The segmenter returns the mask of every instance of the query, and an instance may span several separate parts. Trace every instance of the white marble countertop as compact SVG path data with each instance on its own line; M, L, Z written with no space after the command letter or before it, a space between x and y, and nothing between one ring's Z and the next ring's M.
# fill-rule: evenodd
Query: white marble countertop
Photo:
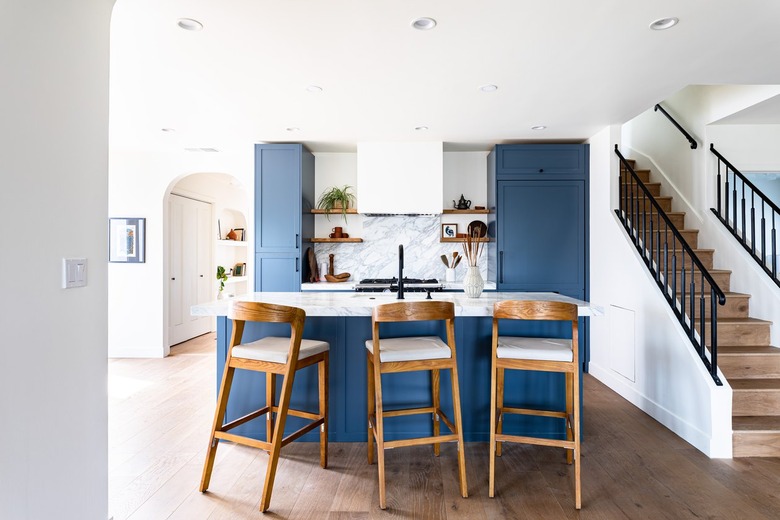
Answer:
M355 281L348 281L346 282L327 282L305 283L301 283L301 291L354 291L354 286L359 282ZM463 282L440 282L444 287L445 290L463 290ZM486 282L483 290L492 291L496 289L496 285L495 282Z
M193 306L190 311L193 316L226 316L230 301L257 301L298 307L304 309L308 316L371 316L373 307L379 304L398 301L394 293L362 293L337 291L336 292L260 292L241 295L236 297ZM605 314L602 309L587 302L552 293L510 292L483 292L479 298L467 298L464 293L452 292L431 293L434 300L454 302L456 316L492 316L493 305L496 301L507 300L534 300L570 302L577 304L580 316L596 316ZM427 293L406 293L406 301L424 300Z

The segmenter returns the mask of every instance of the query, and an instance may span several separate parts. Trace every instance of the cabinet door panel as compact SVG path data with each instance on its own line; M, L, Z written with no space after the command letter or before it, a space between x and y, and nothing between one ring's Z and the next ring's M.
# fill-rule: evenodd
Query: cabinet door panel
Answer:
M291 256L256 254L256 266L255 289L256 292L300 292L301 278L300 258L297 256Z
M256 200L255 216L256 242L256 252L275 252L296 251L300 246L301 234L301 145L257 145L255 158L256 178L255 192Z
M496 147L497 157L497 174L499 178L514 174L561 174L582 175L586 168L585 151L583 145L510 145L504 146L500 145Z
M553 181L502 181L498 183L498 204L497 227L499 258L498 288L502 290L555 291L570 295L580 295L585 285L585 181L573 180L557 180Z

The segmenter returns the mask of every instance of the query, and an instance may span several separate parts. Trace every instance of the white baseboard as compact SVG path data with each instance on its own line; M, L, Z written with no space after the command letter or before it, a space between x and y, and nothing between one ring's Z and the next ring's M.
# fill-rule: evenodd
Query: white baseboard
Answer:
M159 348L146 347L132 348L129 347L125 348L119 348L111 349L107 354L108 358L165 358L165 353Z

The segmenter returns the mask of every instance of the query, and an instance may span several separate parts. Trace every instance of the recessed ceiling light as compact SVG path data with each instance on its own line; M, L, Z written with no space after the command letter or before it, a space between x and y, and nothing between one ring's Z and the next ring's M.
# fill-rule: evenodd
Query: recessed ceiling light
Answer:
M181 28L185 30L192 31L199 31L203 29L203 24L196 20L188 18L181 18L177 20L177 25Z
M320 93L323 91L322 87L315 85L310 85L306 87L306 91L313 93Z
M419 131L427 131L429 128L426 126L418 126L414 128L416 129L414 130Z
M493 84L487 84L479 87L479 89L483 92L494 92L498 90L498 86Z
M649 25L650 29L655 30L665 30L670 28L676 25L679 21L679 19L675 17L670 17L666 18L661 18L654 21Z
M289 132L296 132L300 130L300 128L298 127L288 127L285 129Z
M418 30L429 30L434 28L437 24L436 20L432 18L428 17L421 17L416 19L411 22L412 27Z
M161 131L164 132L175 132L175 129L171 128L162 128Z
M531 127L532 130L542 130L546 129L546 126L542 125L539 125Z

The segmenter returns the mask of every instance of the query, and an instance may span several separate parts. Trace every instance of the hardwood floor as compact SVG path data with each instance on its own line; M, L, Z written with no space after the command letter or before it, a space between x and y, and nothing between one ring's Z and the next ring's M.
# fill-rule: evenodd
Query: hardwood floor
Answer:
M388 450L386 457L388 510L378 509L377 467L367 465L365 443L330 443L328 470L319 468L318 443L293 443L282 450L270 512L263 515L258 509L267 458L266 452L229 443L220 446L209 493L197 492L216 396L214 338L211 333L172 348L170 357L163 359L118 359L109 361L109 512L115 520L288 518L346 520L384 518L457 519L522 519L669 519L702 518L777 519L780 515L780 458L709 459L590 376L585 377L584 437L582 460L583 510L574 511L572 475L560 449L506 445L497 465L495 499L488 498L488 443L467 443L468 499L459 497L456 453L453 445L443 445L440 458L434 457L430 446Z

